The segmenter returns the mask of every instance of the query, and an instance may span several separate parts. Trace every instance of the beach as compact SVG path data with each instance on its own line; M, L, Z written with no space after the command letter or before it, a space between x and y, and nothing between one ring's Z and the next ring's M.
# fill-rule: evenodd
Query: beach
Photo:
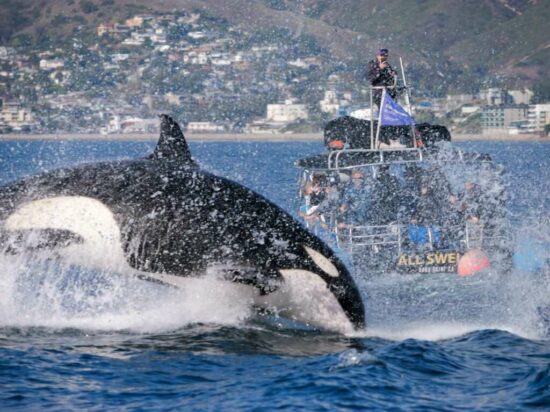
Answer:
M295 142L312 141L323 141L323 136L322 132L317 133L294 133L290 134L268 133L185 133L186 139L192 141L254 141L259 142L278 141ZM159 136L158 133L141 133L111 134L105 135L97 133L85 134L72 134L66 133L44 134L31 134L12 133L8 134L0 134L0 141L13 140L94 140L117 141L157 141ZM453 134L451 138L455 141L531 141L550 142L550 137L541 137L535 134L505 135Z

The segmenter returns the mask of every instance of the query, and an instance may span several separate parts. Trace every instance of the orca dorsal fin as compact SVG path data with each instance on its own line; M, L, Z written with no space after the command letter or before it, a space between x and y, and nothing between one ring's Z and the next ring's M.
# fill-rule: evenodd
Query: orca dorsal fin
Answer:
M154 152L151 157L156 160L179 160L179 161L192 163L193 162L190 151L184 136L177 122L175 121L169 116L165 114L161 114L160 137Z

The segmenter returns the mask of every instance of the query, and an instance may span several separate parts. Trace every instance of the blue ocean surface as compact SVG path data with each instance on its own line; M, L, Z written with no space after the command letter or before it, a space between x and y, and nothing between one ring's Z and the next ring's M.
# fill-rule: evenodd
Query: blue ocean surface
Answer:
M368 327L364 333L348 336L300 327L285 321L254 316L248 307L218 292L211 300L191 293L184 302L167 295L160 287L116 274L99 273L46 261L33 262L17 256L0 256L0 410L310 410L314 411L355 410L550 410L550 272L547 267L531 272L516 269L509 273L492 272L468 278L446 275L437 278L392 276L374 279L356 268L355 275L365 300ZM193 155L204 169L245 184L296 216L297 196L295 160L324 150L319 142L190 142ZM509 209L519 247L541 246L542 261L550 256L550 143L463 142L456 145L463 149L488 153L505 167ZM153 150L155 142L73 141L0 141L0 185L39 172L81 163L102 160L144 157Z

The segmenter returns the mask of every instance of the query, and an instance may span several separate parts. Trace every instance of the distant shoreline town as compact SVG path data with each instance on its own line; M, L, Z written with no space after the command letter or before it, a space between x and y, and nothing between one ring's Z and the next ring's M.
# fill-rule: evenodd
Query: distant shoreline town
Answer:
M34 46L24 44L0 47L0 135L43 135L101 135L116 139L140 133L155 133L158 127L157 113L169 113L179 120L189 135L205 134L234 136L242 141L248 135L266 136L319 133L328 120L342 115L365 116L369 101L368 84L350 71L335 68L335 63L309 38L293 38L293 43L288 46L288 33L270 31L263 36L236 29L227 22L196 12L180 12L170 14L136 15L121 22L105 22L93 27L81 26L64 48L50 45ZM489 139L508 138L523 140L530 136L547 137L550 132L550 103L533 102L534 92L527 88L511 90L492 86L469 94L449 93L443 97L413 96L414 115L417 120L446 125L454 136L463 135Z

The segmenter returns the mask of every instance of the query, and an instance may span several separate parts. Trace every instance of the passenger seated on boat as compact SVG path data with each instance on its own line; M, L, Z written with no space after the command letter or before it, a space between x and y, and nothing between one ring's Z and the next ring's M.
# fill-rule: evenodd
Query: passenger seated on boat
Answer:
M373 210L372 219L373 223L382 225L398 221L398 216L400 199L399 194L400 188L400 184L398 179L390 173L390 168L388 164L378 166L377 175L374 185Z
M414 215L412 219L413 223L418 223L422 225L432 225L440 223L439 219L441 207L438 197L435 193L435 190L430 187L429 179L425 178L422 178L420 185L419 195L416 202Z
M430 186L429 181L427 177L422 177L420 184L420 191L415 206L415 210L410 223L408 232L410 241L415 245L424 245L428 243L435 246L439 245L441 238L440 234L441 230L442 211L444 210L444 205L441 204L439 196L436 195L434 190Z
M311 186L304 189L304 193L306 198L306 207L301 209L300 214L307 222L319 222L323 223L325 215L336 213L339 203L339 192L338 188L339 180L338 175L333 175L329 176L323 175L317 175L312 179Z
M340 215L338 227L346 227L367 224L369 220L371 209L372 211L373 186L366 182L364 172L360 169L353 169L351 175L351 181L343 192L342 197L341 205L339 209Z
M398 219L399 221L408 223L414 214L419 193L420 182L422 171L418 166L413 163L406 165L403 178L403 182L400 186L397 197L398 197Z
M330 177L328 184L324 188L324 197L317 210L316 213L321 214L331 214L337 212L340 201L340 196L338 186L339 182L337 177Z
M481 215L480 217L483 222L483 228L485 235L490 237L496 235L498 231L498 227L502 225L503 220L506 216L506 195L505 188L503 184L504 180L502 176L503 169L495 168L493 162L483 162L481 170L479 174L479 179L484 185L480 187L482 194L480 201L481 205Z
M461 210L467 222L472 223L479 223L483 214L482 195L480 186L473 182L468 179L464 184L464 191L462 195L461 202Z
M336 215L338 211L339 201L339 193L338 186L339 180L337 175L331 176L320 175L323 176L317 178L312 188L310 196L314 194L313 203L310 203L309 206L302 206L299 213L311 230L323 239L331 244L335 241L333 229L335 223Z
M311 180L304 186L303 193L305 204L301 206L299 214L303 218L308 222L313 222L319 218L315 213L319 206L325 198L325 193L324 188L326 185L326 175L322 174L314 174Z
M446 199L443 199L441 203L441 209L439 215L437 228L440 228L440 234L439 247L456 249L460 247L460 242L463 238L464 234L464 216L460 208L460 205L458 197L452 193L449 193Z

